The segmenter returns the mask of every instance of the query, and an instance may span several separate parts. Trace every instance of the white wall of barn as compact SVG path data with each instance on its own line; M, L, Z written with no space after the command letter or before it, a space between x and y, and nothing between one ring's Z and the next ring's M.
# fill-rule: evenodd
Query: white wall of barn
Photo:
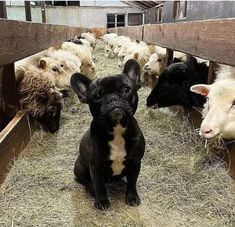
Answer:
M137 13L141 13L142 11L138 9L133 8L126 6L127 7L120 6L122 7L114 7L88 6L90 7L83 6L79 7L73 6L68 6L64 7L57 6L55 7L46 7L46 15L47 23L55 24L68 25L72 26L92 28L96 27L101 28L106 28L107 24L107 13L118 14ZM24 6L16 6L10 5L12 6L7 6L7 13L8 19L25 21L25 11ZM35 7L31 7L32 21L35 22L42 22L41 9L40 7Z

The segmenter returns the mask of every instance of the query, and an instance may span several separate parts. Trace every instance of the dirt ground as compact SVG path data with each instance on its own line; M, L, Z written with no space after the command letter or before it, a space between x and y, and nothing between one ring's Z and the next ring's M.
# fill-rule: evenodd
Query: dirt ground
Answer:
M233 188L233 182L230 178L222 160L210 160L211 156L203 142L198 136L195 129L190 128L187 120L171 114L166 110L153 110L145 108L145 101L150 90L142 87L139 92L140 100L136 116L146 140L146 152L138 182L138 190L142 202L140 206L135 208L127 206L124 201L125 193L125 183L121 182L117 185L109 185L109 192L111 207L106 211L98 211L93 206L94 201L81 185L74 181L73 166L77 156L77 151L81 137L89 126L91 119L88 108L85 104L81 104L75 96L66 99L62 115L61 128L57 134L52 135L40 131L35 133L30 144L12 168L6 180L0 190L0 226L20 226L24 227L31 226L90 226L199 226L235 226L235 196ZM120 72L116 59L104 58L104 45L100 41L95 50L97 70L97 77Z

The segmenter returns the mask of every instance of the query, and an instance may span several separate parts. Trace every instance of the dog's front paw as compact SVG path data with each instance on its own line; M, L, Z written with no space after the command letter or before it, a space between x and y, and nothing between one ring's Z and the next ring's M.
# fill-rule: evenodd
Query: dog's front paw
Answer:
M106 200L95 201L94 205L97 209L104 210L108 209L108 208L110 205L110 203L108 199L104 199Z
M127 195L126 196L126 197L125 201L127 205L132 206L136 206L140 205L140 199L138 195L129 194Z

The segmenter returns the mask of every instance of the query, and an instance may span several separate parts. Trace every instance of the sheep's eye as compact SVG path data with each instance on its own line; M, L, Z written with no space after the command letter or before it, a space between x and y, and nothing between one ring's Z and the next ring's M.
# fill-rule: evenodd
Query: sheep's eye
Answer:
M55 67L54 67L52 69L54 72L58 72L58 69Z
M235 106L235 100L232 101L232 106Z
M162 59L158 59L157 62L162 62Z
M61 67L64 67L64 64L60 64Z
M131 88L129 87L124 87L123 90L126 94L129 94L131 92Z

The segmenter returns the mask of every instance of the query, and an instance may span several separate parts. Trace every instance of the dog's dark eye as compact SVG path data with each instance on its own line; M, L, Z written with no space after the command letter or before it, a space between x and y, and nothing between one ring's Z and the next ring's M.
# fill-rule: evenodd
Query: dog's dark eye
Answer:
M124 87L123 89L124 93L129 94L130 94L131 90L131 88L129 87Z
M93 100L95 103L99 102L101 98L100 94L96 94L93 96Z

